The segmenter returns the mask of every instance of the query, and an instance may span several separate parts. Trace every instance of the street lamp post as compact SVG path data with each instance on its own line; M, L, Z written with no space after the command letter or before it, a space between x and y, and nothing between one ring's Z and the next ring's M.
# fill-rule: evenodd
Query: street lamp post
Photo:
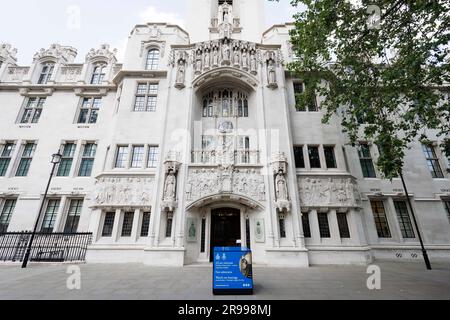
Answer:
M51 162L53 165L51 173L48 182L43 199L42 200L37 219L36 220L34 228L31 237L29 241L24 259L22 264L22 268L26 268L30 257L32 245L34 239L36 234L40 219L44 206L50 185L57 165L60 163L62 155L61 156L60 151L58 151L58 153L52 155L52 159Z
M403 174L404 173L400 172L400 176L406 196L408 204L410 208L415 226L417 231L422 250L423 256L426 266L428 270L432 270L431 264L422 238L414 211L412 205L406 185Z

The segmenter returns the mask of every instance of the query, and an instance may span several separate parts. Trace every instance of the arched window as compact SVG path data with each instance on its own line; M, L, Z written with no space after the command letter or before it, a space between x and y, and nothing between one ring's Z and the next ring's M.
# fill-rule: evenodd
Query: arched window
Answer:
M209 92L207 95L203 96L201 107L203 117L212 117L217 116L226 118L231 117L249 117L249 109L248 98L247 94L238 90L235 90L228 88L224 89L220 89Z
M159 61L160 53L158 49L150 49L148 52L146 64L146 70L157 70L159 66Z
M47 84L51 77L53 73L54 69L54 63L46 63L42 65L42 67L41 72L38 80L38 84Z
M105 73L106 65L102 64L98 64L94 66L94 68L91 79L91 84L100 84L103 82L105 75Z

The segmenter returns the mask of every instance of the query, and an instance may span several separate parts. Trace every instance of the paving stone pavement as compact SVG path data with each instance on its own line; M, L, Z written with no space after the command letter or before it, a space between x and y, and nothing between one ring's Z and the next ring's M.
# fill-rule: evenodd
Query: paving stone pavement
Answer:
M155 268L137 264L109 265L79 265L81 272L81 290L69 290L66 283L69 276L67 272L69 265L42 265L30 264L27 269L21 269L19 265L0 265L0 300L7 300L54 300L96 300L100 299L111 300L265 300L314 300L318 299L349 300L371 299L382 300L450 299L450 263L433 263L434 271L427 271L422 263L388 262L374 263L381 268L381 290L372 291L367 289L367 268L363 266L322 266L305 269L254 267L255 291L254 296L213 296L211 292L212 280L212 266L189 266L182 268Z

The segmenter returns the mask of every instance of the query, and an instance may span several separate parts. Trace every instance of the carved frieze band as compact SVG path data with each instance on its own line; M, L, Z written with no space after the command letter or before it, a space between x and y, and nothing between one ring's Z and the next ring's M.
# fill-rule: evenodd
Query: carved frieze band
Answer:
M220 194L223 193L230 193L238 195L242 195L260 201L264 201L266 198L266 188L264 178L259 169L233 169L227 170L222 168L214 169L190 169L186 188L187 198L189 202L193 202L207 196Z
M95 184L94 199L95 206L112 206L116 205L131 206L150 206L152 200L155 180L154 178L132 177L119 177L112 176L108 177L103 177L98 179Z
M360 203L361 199L356 185L352 178L324 178L310 177L306 178L302 177L298 177L298 183L301 202L301 207L358 207Z

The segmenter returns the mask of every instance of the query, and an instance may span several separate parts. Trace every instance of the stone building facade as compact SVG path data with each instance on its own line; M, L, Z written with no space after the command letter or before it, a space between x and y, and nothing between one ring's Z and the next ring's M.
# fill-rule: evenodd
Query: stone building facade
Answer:
M190 0L187 30L167 23L139 24L131 31L123 64L116 60L116 51L105 45L90 51L82 63L75 63L77 49L57 44L37 52L30 67L17 65L16 50L7 43L0 46L0 194L0 232L29 230L33 227L51 168L50 156L59 150L63 156L52 183L39 226L41 230L51 232L93 232L94 240L88 251L87 261L94 263L137 263L177 266L210 262L213 246L251 246L255 264L303 267L318 264L366 264L376 259L412 260L421 258L418 238L400 181L384 181L374 165L378 155L377 147L366 140L356 147L349 147L337 116L328 125L322 124L321 98L317 97L305 111L296 107L295 93L304 89L303 80L294 78L286 71L286 64L294 59L288 33L293 24L275 25L264 32L263 3L259 0ZM414 144L407 153L405 175L419 226L432 259L450 259L450 200L449 163L437 146L439 139L430 131L431 145Z

